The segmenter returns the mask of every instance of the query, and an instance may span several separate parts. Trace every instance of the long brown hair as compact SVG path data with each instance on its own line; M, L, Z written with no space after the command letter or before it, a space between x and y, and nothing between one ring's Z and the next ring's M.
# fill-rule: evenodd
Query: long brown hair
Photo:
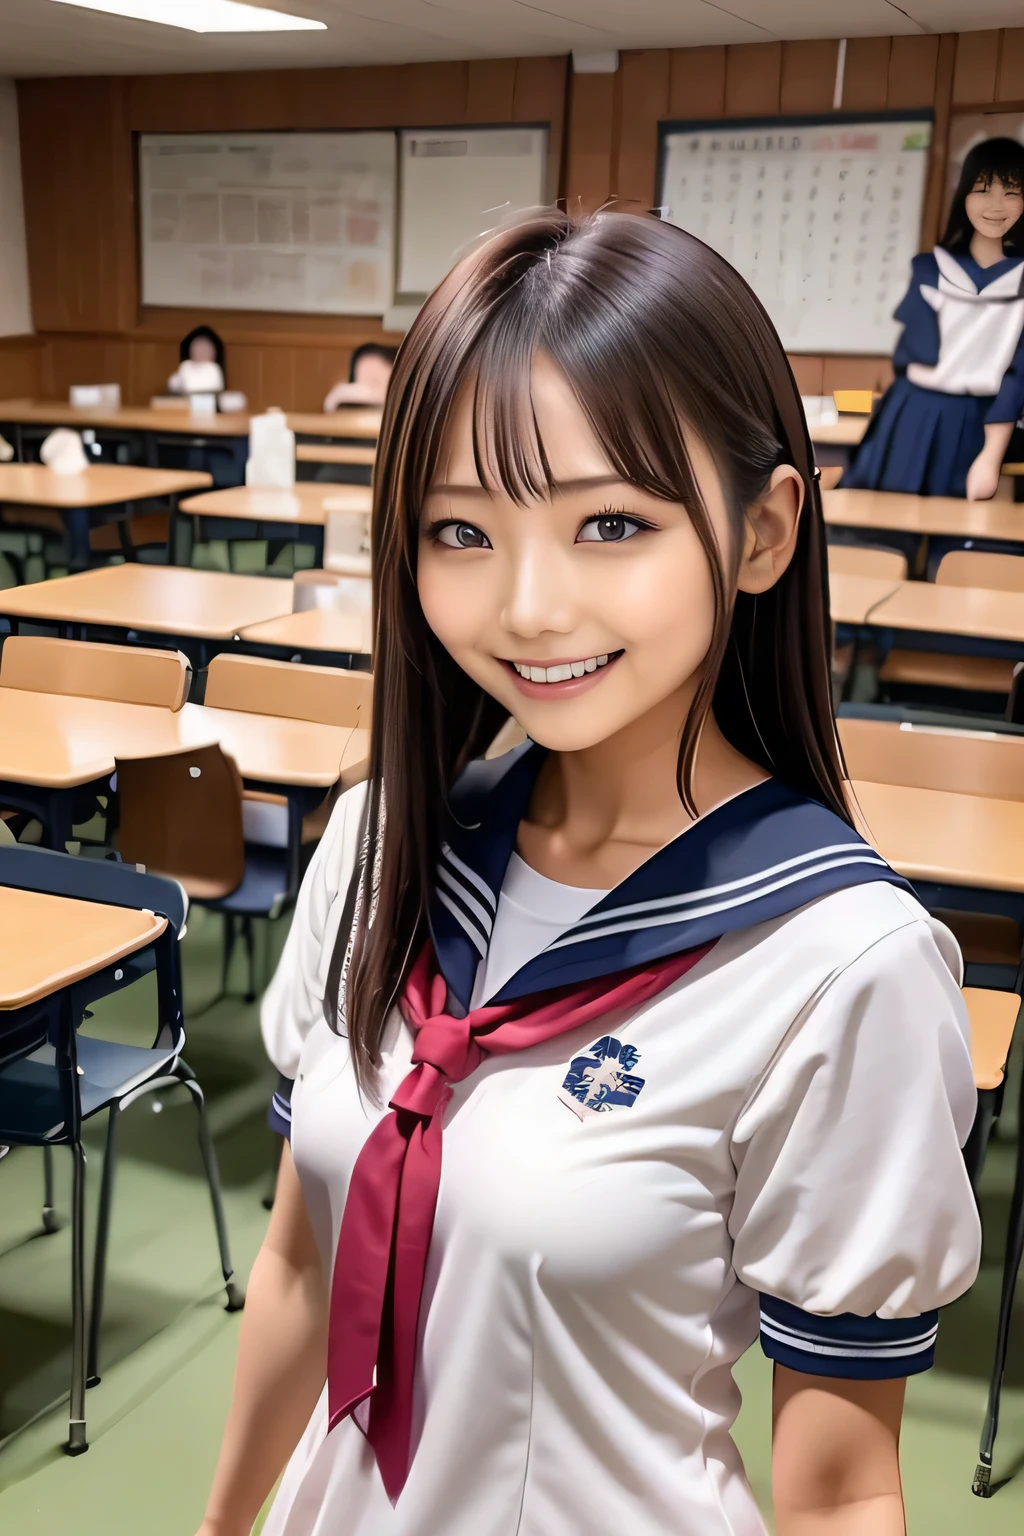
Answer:
M425 303L399 352L385 407L375 478L372 544L375 626L374 687L364 871L374 871L374 917L368 899L359 901L345 986L346 1022L359 1081L371 1087L385 1017L424 938L449 789L466 763L483 752L506 716L499 705L456 666L424 622L416 587L418 524L454 403L464 386L474 390L474 442L480 480L519 501L551 495L552 479L529 399L531 361L540 350L559 364L617 474L630 484L687 508L706 552L715 588L717 619L701 682L682 734L678 765L679 793L692 813L691 777L701 726L711 708L724 735L746 756L848 820L830 691L825 538L811 447L798 391L781 344L759 301L735 271L701 241L656 219L606 211L582 219L552 208L496 233L457 265ZM726 570L687 455L683 424L709 448L721 477L735 534L778 465L792 464L804 480L805 500L794 558L777 584L756 598L735 591L740 538ZM348 925L343 921L324 1010L335 1021Z

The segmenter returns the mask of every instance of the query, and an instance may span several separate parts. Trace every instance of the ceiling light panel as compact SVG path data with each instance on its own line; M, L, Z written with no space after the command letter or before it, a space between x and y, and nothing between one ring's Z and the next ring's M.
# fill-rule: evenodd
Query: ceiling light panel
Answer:
M326 30L322 22L232 0L53 0L57 3L201 33L243 33Z

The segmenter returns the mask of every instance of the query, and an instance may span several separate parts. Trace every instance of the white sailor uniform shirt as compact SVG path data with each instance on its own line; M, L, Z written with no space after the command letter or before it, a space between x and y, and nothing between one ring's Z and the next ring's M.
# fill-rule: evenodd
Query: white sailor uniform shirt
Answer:
M796 1370L833 1376L905 1376L932 1363L937 1310L971 1285L981 1250L978 1217L960 1151L972 1123L975 1099L955 942L900 883L877 881L829 891L782 915L727 931L692 971L637 1010L508 1056L492 1057L453 1090L445 1119L441 1185L421 1307L412 1466L397 1504L388 1503L370 1447L351 1419L326 1435L326 1390L286 1471L265 1531L270 1536L563 1536L622 1528L634 1536L763 1536L764 1529L730 1433L740 1403L731 1368L759 1334L764 1352ZM262 1021L271 1058L294 1081L292 1150L326 1272L331 1271L352 1165L410 1065L412 1038L396 1009L387 1023L377 1105L357 1091L346 1039L329 1028L321 1009L331 952L358 849L364 786L342 797L306 878ZM482 896L480 871L449 846L454 884ZM500 899L488 909L490 932L502 919Z

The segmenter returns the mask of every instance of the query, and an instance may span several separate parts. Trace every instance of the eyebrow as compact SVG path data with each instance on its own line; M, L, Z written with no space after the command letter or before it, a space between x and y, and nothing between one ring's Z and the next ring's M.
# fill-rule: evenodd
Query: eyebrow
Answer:
M628 483L614 473L559 482L554 483L553 490L560 495L607 485L624 485ZM429 495L440 494L478 496L491 494L486 487L477 484L441 483L430 486Z

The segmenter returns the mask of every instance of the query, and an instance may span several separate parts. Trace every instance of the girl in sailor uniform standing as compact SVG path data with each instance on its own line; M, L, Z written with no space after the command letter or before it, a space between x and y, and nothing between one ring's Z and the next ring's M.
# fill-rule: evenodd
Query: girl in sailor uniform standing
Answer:
M979 144L967 154L943 239L933 252L913 257L911 287L894 315L904 328L893 358L897 379L886 393L842 482L842 486L985 499L994 495L1010 438L1024 405L1024 145L1002 137Z
M423 307L395 363L374 479L375 701L368 783L343 795L308 872L263 1020L272 1056L288 1078L275 1113L288 1131L271 1224L249 1285L234 1398L202 1536L244 1536L283 1467L266 1536L765 1536L730 1430L740 1403L731 1368L756 1338L774 1362L774 1488L778 1536L896 1536L904 1530L897 1442L905 1377L932 1364L939 1308L971 1285L979 1258L979 1223L961 1152L976 1107L955 943L852 827L830 701L823 521L801 401L777 336L752 292L718 255L671 224L608 212L581 221L553 210L493 235L453 270ZM480 756L510 714L528 739L496 759Z

